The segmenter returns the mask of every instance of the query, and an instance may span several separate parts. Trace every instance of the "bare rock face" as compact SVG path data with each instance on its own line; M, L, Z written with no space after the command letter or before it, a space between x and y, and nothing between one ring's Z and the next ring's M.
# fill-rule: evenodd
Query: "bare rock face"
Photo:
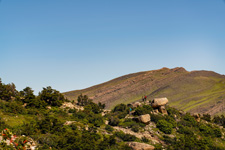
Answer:
M168 103L168 99L166 97L164 98L155 98L152 102L152 107L154 108L158 108L158 107L166 105Z
M148 114L143 115L139 116L139 121L145 124L148 124L150 121L150 115Z
M156 148L153 146L148 144L136 142L129 142L127 143L129 147L130 147L134 150L153 150Z
M165 107L166 106L160 106L159 108L159 112L161 112L163 114L168 115L167 111Z

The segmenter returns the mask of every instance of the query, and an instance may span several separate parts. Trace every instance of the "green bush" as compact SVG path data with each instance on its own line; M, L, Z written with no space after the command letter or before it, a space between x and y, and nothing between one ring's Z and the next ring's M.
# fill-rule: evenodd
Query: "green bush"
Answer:
M176 123L175 119L170 116L166 116L165 120L170 123L171 123L173 127L174 129L177 125L177 121Z
M115 117L114 118L113 116L109 118L109 125L113 126L117 126L118 125L120 121L119 118Z
M76 111L76 109L69 109L68 112L71 113L75 113Z
M118 112L118 111L122 112L126 111L127 106L124 104L119 104L115 106L112 112Z
M114 131L114 128L109 125L107 125L106 124L105 129L110 132Z
M200 127L199 128L200 132L206 136L210 136L213 135L213 131L209 126L202 124L198 126Z
M218 128L214 128L213 131L215 137L222 137L222 133L220 129Z
M170 123L169 123L165 120L160 120L158 121L156 126L158 126L156 127L160 129L159 130L167 134L171 134L172 133L172 129L173 125Z
M192 127L190 126L196 127L198 123L197 122L194 117L189 114L191 113L187 113L183 116L182 115L181 123L185 126L187 126Z
M164 120L166 118L160 114L151 114L151 121L155 122L156 123L160 120Z
M205 120L209 122L211 122L211 115L209 114L202 114L204 115L200 118L204 120Z
M141 138L141 141L145 142L143 143L148 143L149 141L149 139L144 136L144 137Z
M135 132L139 132L139 126L137 125L133 125L131 128L131 130Z
M125 134L125 133L121 131L119 132L115 132L115 135L124 141L135 141L136 139L137 138L133 135L129 134Z
M150 114L150 112L154 109L149 105L144 105L141 107L137 107L135 110L135 111L134 115L138 115L139 117L139 115Z
M180 128L177 130L178 133L192 136L193 134L194 136L194 134L189 127L183 126L182 125L178 127Z

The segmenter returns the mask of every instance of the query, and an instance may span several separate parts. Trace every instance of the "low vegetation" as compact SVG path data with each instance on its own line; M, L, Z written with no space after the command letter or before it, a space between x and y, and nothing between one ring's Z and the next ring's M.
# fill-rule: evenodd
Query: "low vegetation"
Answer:
M33 93L33 91L29 86L21 91L17 91L14 84L5 84L0 81L0 126L1 136L10 141L10 137L14 136L19 137L8 145L3 139L0 143L0 149L26 149L31 140L35 141L36 148L41 149L56 149L65 150L69 149L84 150L110 150L119 149L128 150L132 149L125 143L130 142L139 142L154 145L155 149L172 149L176 150L191 149L215 149L220 150L225 149L225 118L223 115L213 117L207 114L201 116L201 121L197 121L195 117L188 113L184 113L174 108L167 106L166 109L169 115L164 115L160 113L156 113L152 107L148 104L143 104L136 108L131 105L119 104L114 107L111 111L102 115L104 112L105 105L100 103L96 104L86 95L79 95L74 105L83 109L73 108L63 108L61 104L69 102L60 92L50 87L44 88L36 97ZM146 124L141 122L138 117L146 114L150 114L151 118L150 124Z

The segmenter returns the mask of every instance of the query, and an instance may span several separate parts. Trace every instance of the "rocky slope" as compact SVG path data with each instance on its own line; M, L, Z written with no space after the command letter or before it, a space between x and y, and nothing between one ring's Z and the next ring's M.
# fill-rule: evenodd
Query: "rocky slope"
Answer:
M111 108L120 103L130 103L136 101L140 101L143 95L147 95L149 100L158 97L167 97L170 101L169 105L182 110L191 112L204 113L208 113L212 115L219 114L225 114L225 76L216 73L211 71L193 71L189 72L184 69L179 67L172 69L164 68L157 70L136 73L123 76L101 84L81 90L77 90L64 93L67 98L71 100L76 100L77 96L81 94L87 95L92 98L94 102L98 102L105 103L107 108Z

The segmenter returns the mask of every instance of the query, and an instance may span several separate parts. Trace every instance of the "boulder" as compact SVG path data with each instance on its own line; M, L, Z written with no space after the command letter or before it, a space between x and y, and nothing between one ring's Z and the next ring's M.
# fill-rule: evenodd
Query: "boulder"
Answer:
M154 108L158 108L158 107L166 105L168 103L168 99L166 97L164 98L155 98L152 102L152 107Z
M148 114L143 115L139 116L139 121L145 124L148 124L150 121L150 115Z
M145 143L133 142L129 142L127 143L129 147L130 147L134 150L153 150L156 148L153 146Z
M167 111L165 107L166 106L160 106L159 108L159 112L161 112L163 114L168 115Z

